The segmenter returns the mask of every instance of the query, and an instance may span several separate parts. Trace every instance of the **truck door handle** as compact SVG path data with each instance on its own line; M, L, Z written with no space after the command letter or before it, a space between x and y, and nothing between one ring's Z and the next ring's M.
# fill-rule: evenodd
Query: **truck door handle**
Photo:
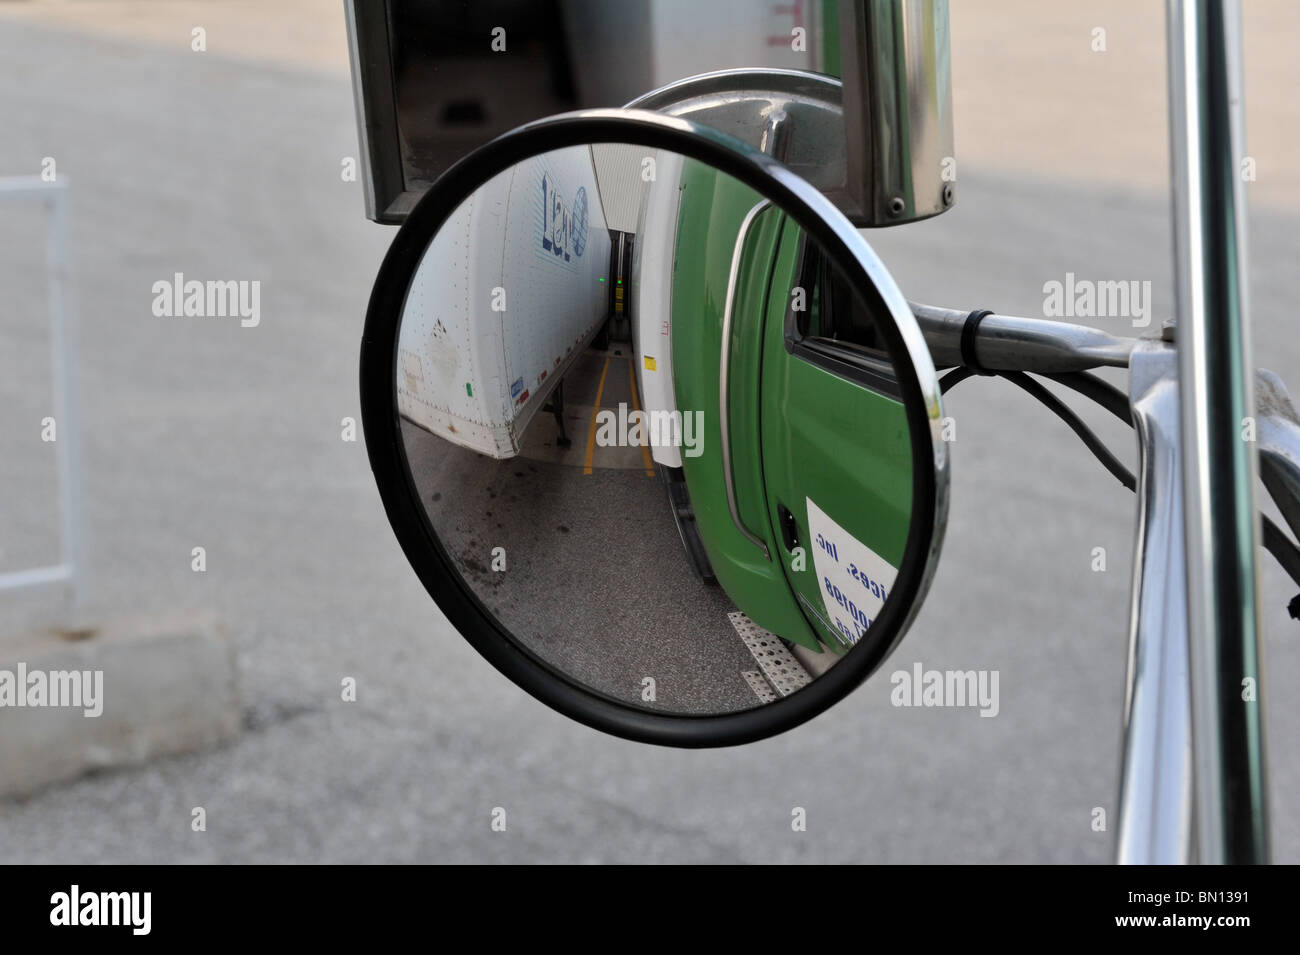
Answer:
M765 558L771 559L766 543L745 526L739 514L733 477L729 431L729 360L732 319L745 242L754 220L772 203L765 198L750 209L741 223L733 251L724 306L719 376L720 441L724 483L731 518L739 533L761 550Z
M792 512L782 504L778 502L777 508L782 538L786 550L792 552L799 547L798 525Z

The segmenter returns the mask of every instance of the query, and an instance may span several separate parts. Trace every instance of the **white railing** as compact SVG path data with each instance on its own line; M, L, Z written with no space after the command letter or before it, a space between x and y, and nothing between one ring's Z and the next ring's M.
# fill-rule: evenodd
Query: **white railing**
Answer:
M73 607L79 606L84 598L86 571L86 546L77 365L77 327L70 286L67 223L68 190L65 181L48 182L38 176L0 177L0 201L36 201L44 204L50 216L47 237L48 288L50 321L55 449L59 491L60 523L60 563L0 573L0 593L46 585L65 584Z

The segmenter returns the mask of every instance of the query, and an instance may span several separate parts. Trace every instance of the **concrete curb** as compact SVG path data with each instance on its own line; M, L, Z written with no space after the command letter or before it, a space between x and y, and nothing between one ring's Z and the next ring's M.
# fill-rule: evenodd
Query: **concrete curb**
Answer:
M235 658L228 636L214 614L193 613L143 616L107 622L86 636L46 631L0 640L0 796L27 795L47 785L91 771L140 764L158 756L198 751L231 741L240 734L241 714Z

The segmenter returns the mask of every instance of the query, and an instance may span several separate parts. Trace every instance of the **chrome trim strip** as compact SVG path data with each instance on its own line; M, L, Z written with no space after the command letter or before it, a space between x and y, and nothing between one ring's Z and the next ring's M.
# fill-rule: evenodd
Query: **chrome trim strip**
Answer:
M773 203L765 198L752 207L741 222L733 250L724 305L719 372L719 424L724 485L731 518L739 533L762 551L764 557L770 561L771 557L766 543L744 526L738 510L732 464L729 427L729 371L732 318L745 242L756 217Z

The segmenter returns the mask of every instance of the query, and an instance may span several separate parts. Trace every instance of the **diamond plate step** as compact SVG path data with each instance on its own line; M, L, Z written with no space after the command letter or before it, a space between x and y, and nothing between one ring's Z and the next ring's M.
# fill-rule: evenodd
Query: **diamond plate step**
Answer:
M759 670L745 670L740 673L753 690L761 703L770 703L778 700L778 695Z
M767 680L783 698L812 682L812 677L777 636L757 625L742 612L735 611L728 614L730 621L758 664Z

